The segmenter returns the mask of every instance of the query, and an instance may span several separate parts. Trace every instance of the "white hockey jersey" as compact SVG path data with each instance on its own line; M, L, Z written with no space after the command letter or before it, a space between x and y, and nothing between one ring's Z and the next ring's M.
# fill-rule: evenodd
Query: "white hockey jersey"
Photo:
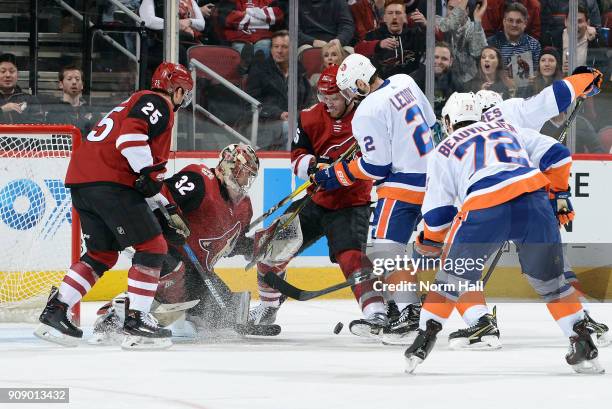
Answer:
M509 201L527 192L531 192L549 186L553 190L567 190L571 159L570 151L554 139L531 129L515 127L504 121L493 121L489 122L478 122L458 130L443 141L428 158L427 177L427 188L422 210L425 222L425 236L429 239L442 242L457 212L456 204L460 205L461 211L467 211L492 207Z
M361 149L362 156L349 164L349 169L356 178L376 181L378 198L390 198L421 205L424 197L428 154L435 148L430 129L435 123L435 115L426 97L412 78L404 74L398 74L387 79L380 88L370 94L359 104L352 121L352 132Z
M562 80L553 81L553 84L545 88L539 93L529 98L513 98L505 100L501 102L482 114L482 121L488 122L492 121L503 120L515 126L532 129L539 131L543 126L545 122L562 112L566 111L569 106L576 97L576 93L572 82L573 76Z

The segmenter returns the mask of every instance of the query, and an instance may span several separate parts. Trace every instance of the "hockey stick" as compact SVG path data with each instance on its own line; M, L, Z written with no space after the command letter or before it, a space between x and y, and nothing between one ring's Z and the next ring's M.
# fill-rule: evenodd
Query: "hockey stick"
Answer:
M266 284L282 293L282 294L299 301L306 301L326 294L362 283L380 277L372 272L366 272L354 275L350 277L345 281L323 289L310 291L297 288L286 281L273 272L267 272L263 279Z
M575 106L573 110L569 116L564 123L564 128L558 139L559 143L564 143L565 139L567 136L568 131L571 125L578 113L579 109L581 105L584 101L586 99L582 98L578 98Z
M225 309L227 308L227 306L218 292L212 281L210 280L209 275L203 268L199 261L198 261L197 257L189 245L186 242L182 247L204 282L204 283L213 296L213 297L220 308ZM161 201L156 200L155 202L160 210L160 211L168 223L171 223L171 217L168 211Z
M486 273L483 277L482 280L483 284L483 288L485 287L498 263L502 255L504 247L508 243L506 240L505 243L504 241L495 255Z
M302 192L311 186L314 183L309 179L294 191L280 201L266 212L250 223L249 230L250 230L256 226L266 218L297 196ZM333 166L343 160L357 151L358 145L356 141L336 160L329 166ZM289 224L286 224L282 227L285 227Z

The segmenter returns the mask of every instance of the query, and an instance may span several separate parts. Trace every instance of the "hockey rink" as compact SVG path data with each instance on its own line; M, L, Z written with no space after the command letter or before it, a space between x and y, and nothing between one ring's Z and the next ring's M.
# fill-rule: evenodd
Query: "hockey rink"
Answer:
M503 349L495 351L453 351L448 349L446 339L449 333L463 324L454 313L430 356L412 375L404 374L403 346L384 346L372 340L357 338L348 332L348 322L358 316L359 311L354 300L330 301L287 302L281 310L277 321L284 329L277 338L239 338L218 343L176 344L170 350L156 352L122 351L119 346L94 347L86 344L70 349L43 342L31 335L33 324L0 324L0 387L70 387L70 404L17 404L14 408L81 408L94 409L147 408L241 409L248 408L282 409L349 408L447 408L460 407L483 408L566 408L606 406L612 399L612 347L600 348L600 363L609 371L603 375L578 375L563 361L568 344L543 304L498 303L498 318ZM609 325L612 321L612 304L594 304L591 309L592 317ZM90 335L97 303L85 303L83 310L84 330ZM346 324L340 335L334 335L332 329L339 320Z

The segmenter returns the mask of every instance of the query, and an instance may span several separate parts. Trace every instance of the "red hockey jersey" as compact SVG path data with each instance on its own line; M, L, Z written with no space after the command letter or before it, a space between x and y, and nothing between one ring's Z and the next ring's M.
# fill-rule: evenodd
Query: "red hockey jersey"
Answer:
M202 164L193 164L187 166L166 181L161 193L177 205L182 212L189 226L191 233L186 241L197 255L200 262L206 270L212 271L219 258L227 256L233 251L239 241L244 238L249 226L253 213L250 199L246 197L236 204L232 203L223 187L215 176L214 171Z
M228 41L233 42L241 42L239 41L254 43L262 39L271 38L271 27L282 22L284 16L282 11L276 4L277 0L235 0L235 9L228 14L225 20L225 36Z
M340 119L332 119L327 111L324 103L319 103L300 112L296 135L292 143L291 157L293 171L298 177L305 179L309 162L313 157L319 161L331 163L336 159L356 141L352 134L351 122L354 114L354 110ZM320 191L314 194L313 201L324 208L335 210L369 203L372 186L372 182L358 179L350 186L331 191ZM313 191L315 187L311 186L309 192Z
M171 132L174 121L174 112L169 101L157 93L150 91L139 91L108 113L83 140L80 146L72 155L66 175L65 184L70 187L95 183L113 183L132 187L140 170L144 167L167 161L169 156L171 139Z

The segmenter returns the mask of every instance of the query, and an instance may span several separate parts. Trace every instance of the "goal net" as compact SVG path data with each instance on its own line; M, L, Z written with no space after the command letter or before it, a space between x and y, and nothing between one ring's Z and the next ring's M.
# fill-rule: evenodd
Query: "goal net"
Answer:
M0 132L0 322L35 322L46 302L51 286L59 284L71 263L80 256L80 238L78 220L73 219L70 194L63 182L73 148L80 140L80 131L72 126L44 125L2 125ZM74 227L76 233L72 241Z

